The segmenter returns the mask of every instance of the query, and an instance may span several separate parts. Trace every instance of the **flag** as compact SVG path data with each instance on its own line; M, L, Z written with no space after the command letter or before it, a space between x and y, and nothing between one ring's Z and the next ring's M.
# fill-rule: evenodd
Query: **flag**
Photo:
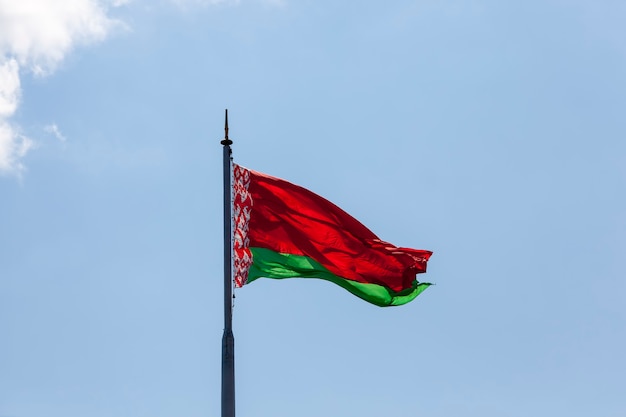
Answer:
M431 251L397 247L380 239L361 223L334 204L306 189L281 179L247 169L234 163L233 179L234 236L233 241L233 261L235 285L241 287L261 277L278 279L295 277L324 279L339 285L358 297L379 306L401 305L413 300L431 284L417 281L416 275L425 272Z

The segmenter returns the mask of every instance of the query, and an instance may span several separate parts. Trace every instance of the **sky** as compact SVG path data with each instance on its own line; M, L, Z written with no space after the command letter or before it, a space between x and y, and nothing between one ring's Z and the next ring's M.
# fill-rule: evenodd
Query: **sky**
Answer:
M386 240L400 246L433 250L427 273L418 278L436 283L408 305L380 309L321 279L258 280L234 293L237 416L266 417L348 416L619 417L626 415L626 265L626 4L613 0L400 0L396 1L194 0L0 0L0 417L219 416L222 326L222 148L224 109L228 108L234 162L301 185L333 201Z

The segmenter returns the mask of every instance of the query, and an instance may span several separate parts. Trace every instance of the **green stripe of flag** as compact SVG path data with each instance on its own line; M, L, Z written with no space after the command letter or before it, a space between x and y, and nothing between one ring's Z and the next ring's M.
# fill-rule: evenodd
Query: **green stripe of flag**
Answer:
M307 256L278 253L269 249L251 247L253 262L248 273L248 283L260 277L279 279L298 277L305 278L317 278L326 280L334 283L349 291L353 294L369 302L379 306L396 306L405 304L413 300L432 284L426 283L419 283L416 279L411 287L400 292L396 292L386 287L371 283L363 283L345 279L334 274L318 262Z

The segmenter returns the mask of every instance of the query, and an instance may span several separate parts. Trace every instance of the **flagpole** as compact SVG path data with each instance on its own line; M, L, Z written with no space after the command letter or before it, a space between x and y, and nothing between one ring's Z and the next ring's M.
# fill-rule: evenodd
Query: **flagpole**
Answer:
M221 417L235 417L235 385L234 362L234 337L232 328L232 225L231 200L232 196L231 173L231 141L228 136L228 109L225 113L225 138L220 142L223 146L223 197L224 207L223 211L224 231L224 329L222 341L222 370Z

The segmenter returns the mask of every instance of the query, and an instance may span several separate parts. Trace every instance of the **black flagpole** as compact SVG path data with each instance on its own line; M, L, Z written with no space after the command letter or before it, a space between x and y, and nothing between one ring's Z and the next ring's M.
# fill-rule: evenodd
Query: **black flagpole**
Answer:
M226 108L225 117L225 138L220 142L223 146L223 191L224 211L223 215L224 227L224 329L222 341L222 380L221 417L235 417L235 385L234 362L234 336L232 330L232 262L231 254L232 252L232 216L231 209L232 205L231 200L232 191L231 180L231 150L230 146L232 143L228 136L228 111Z

